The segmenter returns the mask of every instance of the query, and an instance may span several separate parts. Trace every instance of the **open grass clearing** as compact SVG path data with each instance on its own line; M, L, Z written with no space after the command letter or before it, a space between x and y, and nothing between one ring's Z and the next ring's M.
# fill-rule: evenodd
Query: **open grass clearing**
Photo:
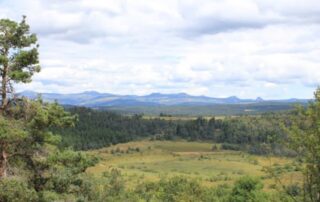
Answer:
M133 186L142 181L156 181L163 177L168 177L180 175L199 180L203 184L209 186L215 186L219 184L230 184L240 177L246 175L256 176L261 178L264 182L266 190L278 183L269 173L265 172L265 167L278 166L281 172L278 178L282 184L291 184L301 181L301 176L300 172L290 169L294 163L293 159L278 157L268 157L252 155L243 152L222 150L218 151L211 151L212 143L177 141L139 141L122 144L120 144L98 150L90 151L93 155L98 155L101 159L100 163L95 166L88 169L87 172L99 175L114 168L121 170L129 186Z

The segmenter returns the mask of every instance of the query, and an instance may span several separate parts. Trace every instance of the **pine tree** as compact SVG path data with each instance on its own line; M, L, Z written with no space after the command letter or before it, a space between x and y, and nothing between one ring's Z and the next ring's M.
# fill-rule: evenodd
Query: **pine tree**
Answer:
M26 22L26 16L23 16L22 21L18 23L9 19L0 19L0 60L1 96L1 109L2 113L6 110L8 105L9 99L9 94L12 98L14 96L14 92L13 83L20 83L18 82L26 83L31 81L31 78L35 72L39 72L40 68L38 56L38 49L37 38L35 34L29 33L29 26Z

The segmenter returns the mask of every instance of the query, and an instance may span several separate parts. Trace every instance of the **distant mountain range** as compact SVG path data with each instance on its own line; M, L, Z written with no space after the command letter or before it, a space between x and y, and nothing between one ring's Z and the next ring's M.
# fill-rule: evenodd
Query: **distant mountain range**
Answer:
M86 91L81 93L68 94L46 93L41 93L42 98L46 101L50 102L56 100L63 105L70 105L92 107L105 107L138 106L200 106L222 104L247 104L262 103L266 102L285 103L305 103L311 100L308 99L299 99L271 100L265 100L259 97L255 99L241 99L235 96L224 98L215 98L204 96L194 96L184 93L170 94L154 93L147 95L142 96L132 95L120 95L105 93L101 93L94 91ZM19 95L27 97L33 99L37 97L39 93L32 91L24 91L19 93Z

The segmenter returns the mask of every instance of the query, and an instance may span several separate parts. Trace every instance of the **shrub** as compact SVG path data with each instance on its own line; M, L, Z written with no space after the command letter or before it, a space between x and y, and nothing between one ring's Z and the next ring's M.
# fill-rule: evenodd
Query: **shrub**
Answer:
M297 186L299 185L293 184L292 185L288 185L286 188L286 193L291 196L295 197L300 195L302 192L301 187Z
M224 142L221 146L222 149L225 150L232 150L237 151L241 150L241 146L240 145L225 143Z
M159 186L160 184L161 190L160 197L161 201L173 202L178 201L200 201L201 196L203 191L200 186L199 183L193 180L187 180L186 178L182 177L174 177L168 180L161 180Z
M258 202L267 201L267 195L262 191L263 185L259 179L246 176L241 178L237 181L235 183L231 193L229 199L230 202Z
M218 151L218 148L216 144L214 144L211 149L211 151Z
M34 189L29 188L26 182L14 179L1 179L0 182L0 201L3 202L19 202L23 201L34 202L38 201L38 197Z
M263 155L267 155L272 153L272 151L270 145L262 143L263 144L255 144L250 146L249 148L249 152L250 154Z

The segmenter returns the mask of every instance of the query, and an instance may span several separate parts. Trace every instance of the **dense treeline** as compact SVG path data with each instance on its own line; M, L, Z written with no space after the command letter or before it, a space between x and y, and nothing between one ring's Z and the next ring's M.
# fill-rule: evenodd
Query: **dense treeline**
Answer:
M68 109L73 114L77 114L79 119L74 128L62 129L56 129L56 131L63 136L62 146L67 146L72 145L76 150L84 150L98 148L123 142L126 142L140 138L146 137L150 137L156 134L174 134L176 126L174 122L157 119L143 119L141 115L130 116L124 116L114 113L103 111L99 111L81 107Z
M277 154L284 153L283 148L279 146L279 140L286 140L286 132L282 129L282 125L288 116L286 113L272 113L256 116L227 117L223 119L215 119L214 117L208 120L200 117L194 120L167 120L158 118L148 119L143 118L141 115L125 116L111 112L101 111L80 107L68 109L73 114L78 114L79 120L74 128L55 130L63 136L62 146L72 146L78 150L83 150L100 148L108 145L120 143L147 137L151 139L164 140L172 140L176 138L183 138L191 141L200 140L206 140L221 143L229 143L222 146L228 147L232 144L239 149L245 149L254 153L262 154L273 152Z
M176 116L210 116L215 115L219 116L230 115L255 115L263 113L271 112L286 111L294 109L294 103L290 102L278 102L267 101L263 102L256 103L252 103L244 104L246 103L236 104L218 104L206 105L194 106L190 105L166 106L160 105L162 106L120 106L104 107L100 107L101 110L105 110L118 112L124 114L139 114L141 113L149 115L158 115L161 113ZM306 102L297 103L295 104L307 105Z

